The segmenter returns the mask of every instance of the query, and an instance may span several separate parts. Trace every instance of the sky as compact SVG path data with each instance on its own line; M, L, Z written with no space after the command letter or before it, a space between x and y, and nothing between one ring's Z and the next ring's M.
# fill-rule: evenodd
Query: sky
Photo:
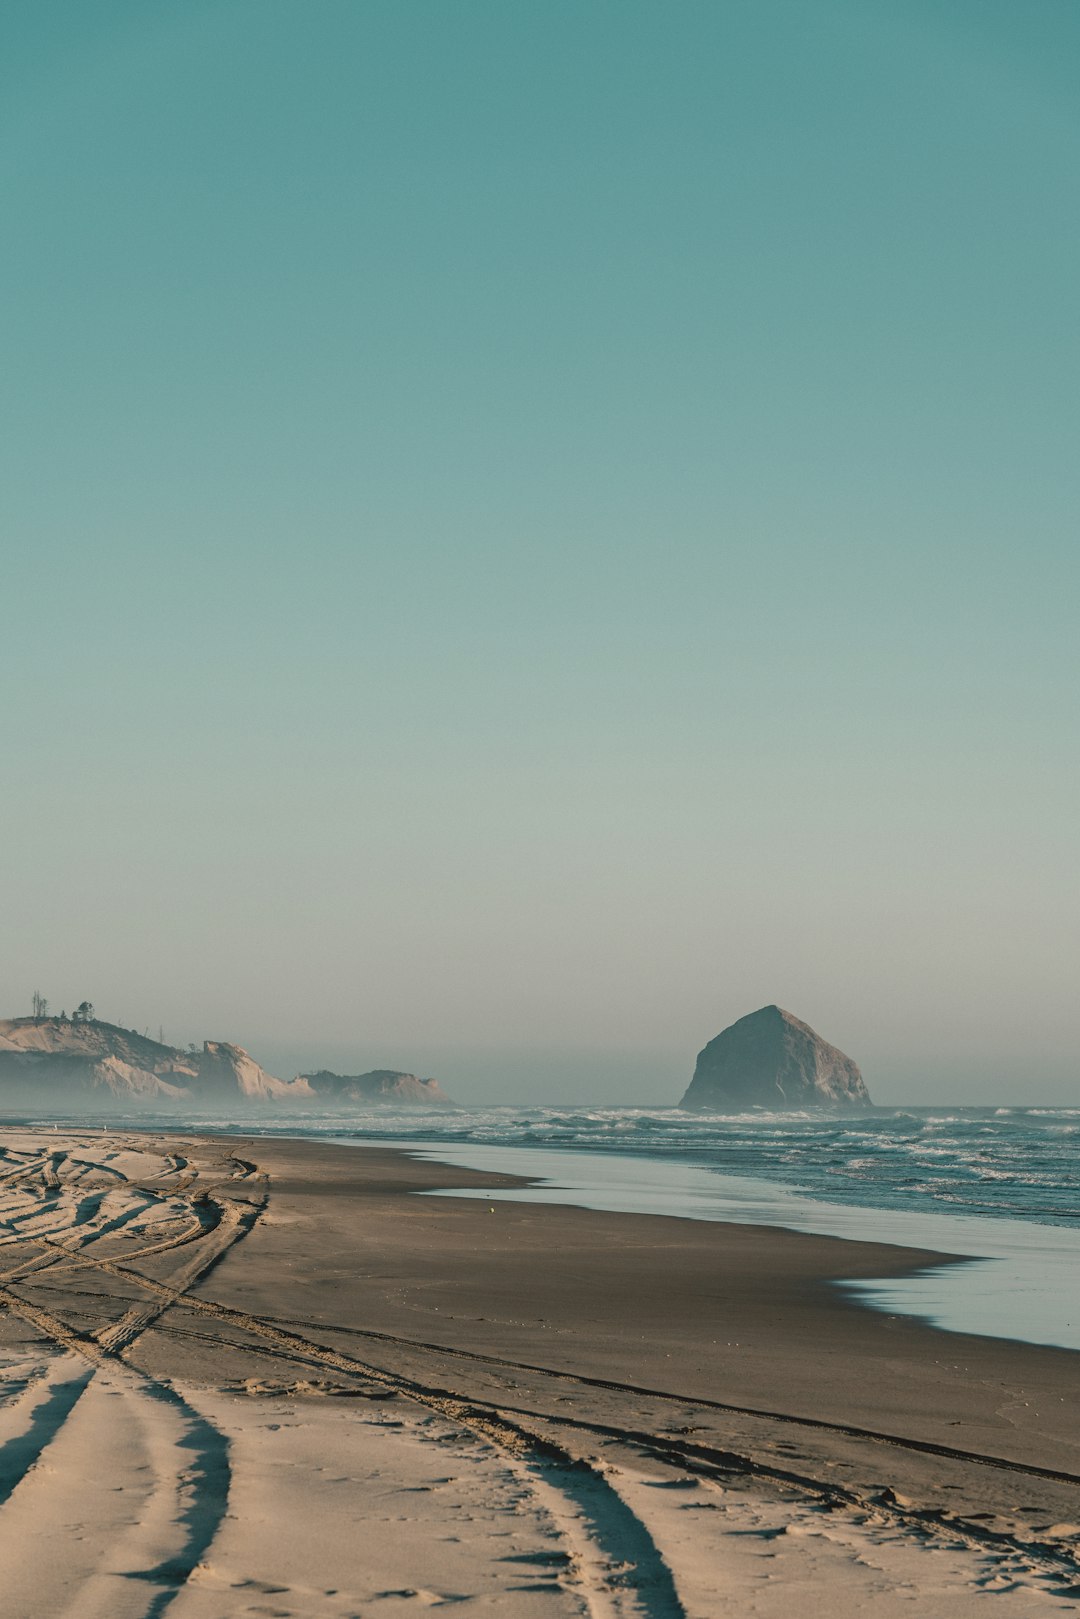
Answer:
M435 1075L462 1102L677 1102L701 1045L739 1015L777 1001L855 1057L879 1102L1080 1102L1076 1038L1080 416L1080 10L1069 0L453 0L38 0L0 10L0 758L0 1015L29 1012L32 992L174 1040L235 1039L274 1071L392 1066Z

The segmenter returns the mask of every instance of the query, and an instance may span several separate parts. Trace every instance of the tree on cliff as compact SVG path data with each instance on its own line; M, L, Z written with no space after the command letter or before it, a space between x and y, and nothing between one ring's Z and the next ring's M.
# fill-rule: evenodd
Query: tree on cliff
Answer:
M95 1010L92 1003L85 999L74 1011L72 1017L74 1022L85 1022L94 1021L95 1017Z

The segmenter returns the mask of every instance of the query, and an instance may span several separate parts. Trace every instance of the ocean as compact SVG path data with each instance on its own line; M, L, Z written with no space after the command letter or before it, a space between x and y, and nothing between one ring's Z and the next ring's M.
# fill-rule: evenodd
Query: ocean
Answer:
M718 1174L775 1181L831 1203L926 1213L930 1210L1080 1228L1080 1109L1021 1108L885 1109L849 1118L760 1112L732 1117L685 1112L674 1108L491 1108L451 1113L373 1110L361 1119L344 1114L319 1120L316 1133L384 1141L539 1148L641 1156L673 1163L697 1165Z

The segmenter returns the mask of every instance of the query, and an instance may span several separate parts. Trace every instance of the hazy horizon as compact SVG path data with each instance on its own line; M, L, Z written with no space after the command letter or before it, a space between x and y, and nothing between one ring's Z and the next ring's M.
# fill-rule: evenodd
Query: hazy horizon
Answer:
M97 1017L182 1048L219 1038L245 1047L264 1069L283 1079L322 1068L350 1074L388 1067L438 1079L455 1102L465 1107L496 1105L585 1105L676 1106L689 1082L699 1048L720 1031L719 1025L690 1048L674 1040L668 1047L637 1044L620 1048L500 1047L496 1045L431 1045L412 1039L329 1039L315 1030L308 1039L254 1037L237 1028L171 1030L162 1025L116 1018L98 1007ZM1039 1075L1019 1068L1012 1072L994 1068L995 1054L971 1041L950 1051L910 1044L900 1060L871 1045L864 1051L846 1050L860 1065L876 1106L1004 1106L1070 1105L1076 1101L1071 1054L1055 1072L1048 1064ZM837 1044L837 1031L818 1028L817 1032ZM72 1008L49 1005L49 1016ZM269 1105L269 1111L280 1117L280 1108Z
M463 1102L678 1101L703 1044L740 1015L777 1001L857 1060L876 1103L1080 1103L1073 1009L1080 951L1076 635L1080 364L1078 9L980 0L546 4L228 0L174 8L43 1L0 17L0 175L8 233L3 262L3 836L0 1016L25 1015L36 987L60 1010L89 997L103 1017L175 1040L232 1039L284 1078L306 1064L430 1072Z

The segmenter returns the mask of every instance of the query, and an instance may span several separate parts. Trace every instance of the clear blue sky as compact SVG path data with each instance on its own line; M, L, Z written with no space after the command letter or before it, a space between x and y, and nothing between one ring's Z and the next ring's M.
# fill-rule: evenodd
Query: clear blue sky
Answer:
M236 1038L280 1072L311 1062L433 1071L460 1097L677 1099L699 1047L736 1015L778 1000L859 1059L878 1100L1077 1099L1077 657L1080 350L1080 9L1070 0L541 0L36 1L0 13L0 514L2 518L2 1012L27 1010L32 989L173 1038Z

